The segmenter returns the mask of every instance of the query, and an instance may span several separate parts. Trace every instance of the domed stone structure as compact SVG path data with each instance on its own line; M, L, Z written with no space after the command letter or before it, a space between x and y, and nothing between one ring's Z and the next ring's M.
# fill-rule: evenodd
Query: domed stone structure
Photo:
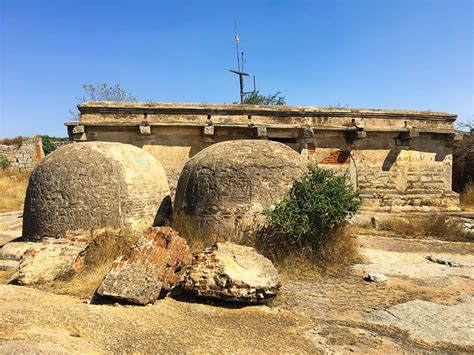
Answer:
M140 227L144 224L150 225L171 212L170 191L165 173L159 162L148 153L137 147L127 144L108 142L84 142L70 144L57 149L35 168L30 178L25 201L23 223L23 236L29 239L39 239L43 237L63 237L70 231L82 229L110 227Z
M288 192L294 179L302 175L306 168L308 160L289 147L281 143L265 140L240 140L216 143L198 153L186 163L178 182L174 208L179 213L183 213L202 226L208 232L219 235L227 239L236 239L241 237L254 226L262 211L278 201Z

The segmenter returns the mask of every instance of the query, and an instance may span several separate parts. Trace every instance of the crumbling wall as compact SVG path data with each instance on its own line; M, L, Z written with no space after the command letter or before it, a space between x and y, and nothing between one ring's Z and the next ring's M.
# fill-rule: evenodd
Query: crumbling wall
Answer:
M453 125L456 116L451 114L421 111L381 110L338 108L256 106L252 105L210 105L143 103L106 103L90 102L80 106L82 121L67 123L70 138L77 141L115 141L133 144L151 153L161 162L167 174L173 196L179 175L187 160L210 145L224 141L248 139L277 141L286 145L303 156L315 160L323 167L350 174L352 185L361 193L363 208L381 211L454 211L459 209L459 196L452 191L453 143L455 136ZM232 156L235 152L229 151L227 155Z
M7 163L9 168L18 169L22 171L31 171L44 157L44 153L42 147L42 141L40 137L33 137L29 138L23 138L20 146L0 144L0 156L3 156Z

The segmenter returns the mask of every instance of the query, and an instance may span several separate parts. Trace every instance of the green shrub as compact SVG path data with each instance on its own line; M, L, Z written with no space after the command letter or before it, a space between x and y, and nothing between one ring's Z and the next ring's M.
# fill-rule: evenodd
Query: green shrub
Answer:
M306 175L295 181L288 195L276 204L274 208L266 211L266 226L257 232L256 241L257 248L273 259L283 259L295 251L301 252L307 250L310 254L321 248L322 244L326 242L331 232L341 225L347 218L352 216L359 210L360 204L358 194L352 191L349 185L349 178L347 174L337 175L332 171L319 168L316 164L310 164Z
M56 145L52 142L69 141L69 138L57 137L52 137L47 135L43 135L41 136L40 136L42 140L42 146L45 156L57 149L57 145Z
M4 170L7 169L10 165L10 163L4 155L0 155L0 168Z

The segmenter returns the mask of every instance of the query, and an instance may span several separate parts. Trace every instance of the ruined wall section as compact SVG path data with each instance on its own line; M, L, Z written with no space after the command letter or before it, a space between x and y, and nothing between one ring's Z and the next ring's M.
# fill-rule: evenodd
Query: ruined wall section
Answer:
M426 211L433 210L458 210L458 195L452 192L452 150L455 133L453 125L456 116L452 114L422 111L385 110L276 106L167 104L157 103L97 103L91 102L81 105L81 122L67 123L70 137L77 141L103 140L129 143L140 147L154 155L162 164L168 177L173 196L179 175L186 161L210 145L224 141L247 139L276 141L285 144L303 156L317 161L321 166L341 173L348 172L354 188L361 192L364 208L383 211L400 210Z
M44 157L44 153L42 147L42 141L40 137L32 137L30 138L23 138L20 146L18 147L14 145L4 145L0 144L0 156L3 156L7 162L8 168L17 169L23 171L31 171Z

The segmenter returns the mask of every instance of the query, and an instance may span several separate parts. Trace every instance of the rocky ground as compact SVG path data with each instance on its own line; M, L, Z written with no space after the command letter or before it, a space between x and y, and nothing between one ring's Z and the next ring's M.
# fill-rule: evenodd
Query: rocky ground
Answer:
M358 237L367 263L358 265L349 271L336 276L316 277L312 280L288 280L284 282L282 294L272 307L262 306L237 307L226 304L167 298L157 302L152 306L91 305L77 298L46 292L31 288L9 285L0 285L0 353L23 352L51 353L74 352L266 352L378 353L383 352L474 352L474 244L468 243L399 239L385 235L362 235ZM0 236L5 240L18 234L18 215L0 216ZM368 272L382 273L388 277L388 282L376 283L363 280ZM452 262L451 266L426 259L431 254L434 260Z

